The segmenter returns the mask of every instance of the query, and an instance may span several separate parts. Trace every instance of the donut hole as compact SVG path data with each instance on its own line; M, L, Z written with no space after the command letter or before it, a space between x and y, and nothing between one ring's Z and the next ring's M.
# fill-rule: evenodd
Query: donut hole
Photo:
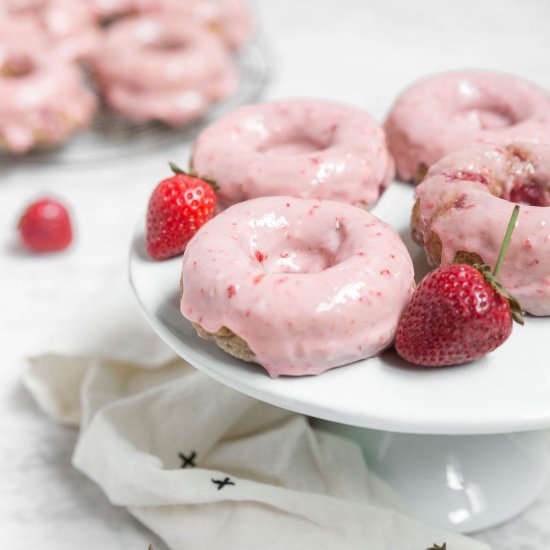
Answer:
M28 76L36 71L36 66L31 57L26 54L22 53L20 54L12 54L8 56L0 66L0 73L3 77L14 78L23 78Z
M314 237L306 239L301 235L295 235L290 232L280 235L259 235L251 255L252 259L268 274L301 273L318 273L337 265L342 261L342 253L345 233L338 222L324 230L320 229Z
M292 246L287 248L285 247L277 254L273 261L264 266L267 273L277 274L278 273L317 273L325 270L337 264L337 255L334 251L322 246L316 247L302 243L296 243Z
M533 206L545 207L550 206L550 196L548 189L543 185L538 182L532 181L526 182L516 182L512 188L510 194L507 198L511 202Z
M331 138L323 140L310 135L303 129L296 128L291 133L283 135L283 133L278 134L274 133L259 146L258 152L266 154L281 156L290 156L308 154L322 151L329 147L331 142Z
M537 170L529 150L520 144L512 144L505 147L509 155L509 159L510 165L508 171L513 180L508 192L502 198L515 203L533 206L545 207L550 206L550 183L547 178L537 175Z
M160 52L171 52L180 51L189 47L189 43L187 40L177 37L161 37L156 38L147 44L149 48Z
M481 130L496 130L509 127L517 123L519 119L507 106L493 105L491 106L480 106L475 108L469 109L466 113L467 118Z

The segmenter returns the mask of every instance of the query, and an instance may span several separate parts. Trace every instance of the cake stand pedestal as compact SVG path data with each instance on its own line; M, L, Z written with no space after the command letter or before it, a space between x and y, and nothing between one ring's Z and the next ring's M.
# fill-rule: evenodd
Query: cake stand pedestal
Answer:
M504 522L519 514L535 501L545 486L549 462L547 433L539 431L507 434L462 436L407 434L359 428L322 420L312 419L313 426L352 439L361 446L369 469L388 484L408 505L412 514L428 523L453 531L471 533L489 528Z
M133 241L129 261L130 281L142 312L159 336L184 359L216 380L252 397L315 418L317 425L355 440L361 445L370 468L410 504L411 513L434 525L462 532L472 532L501 523L524 510L539 494L545 483L548 466L548 444L543 430L550 427L550 365L546 345L550 328L550 318L526 318L526 326L516 328L508 341L493 353L471 364L450 368L426 369L411 367L390 350L379 356L326 372L318 376L271 379L260 366L236 360L212 344L199 338L179 310L179 286L181 258L160 262L151 261L145 252L143 224L139 225ZM397 228L413 255L417 276L425 270L421 252L410 242L408 221L414 200L412 187L394 182L372 212Z

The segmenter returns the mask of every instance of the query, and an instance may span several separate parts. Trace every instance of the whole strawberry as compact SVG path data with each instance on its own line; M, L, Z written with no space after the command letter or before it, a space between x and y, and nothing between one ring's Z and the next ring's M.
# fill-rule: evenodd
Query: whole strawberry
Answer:
M484 356L502 344L511 333L513 319L523 325L519 304L506 291L497 279L519 210L517 205L513 213L495 269L492 274L487 265L473 266L462 264L453 264L434 270L421 281L400 321L397 332L395 346L399 355L413 364L431 367L462 364Z
M40 253L60 251L68 247L72 240L72 226L68 212L64 205L58 201L48 198L44 198L30 204L23 213L18 224L19 235L24 246L31 251Z
M170 164L175 175L160 182L154 190L150 198L147 214L146 231L146 245L149 255L156 260L163 260L181 254L189 241L202 225L214 216L216 207L215 183L181 171L177 166Z

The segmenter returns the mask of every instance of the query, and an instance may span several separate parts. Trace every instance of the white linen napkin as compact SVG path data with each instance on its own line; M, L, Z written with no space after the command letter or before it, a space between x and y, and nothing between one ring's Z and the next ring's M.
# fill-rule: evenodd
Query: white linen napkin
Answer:
M401 504L388 488L368 471L358 446L349 440L311 428L306 417L256 401L213 380L178 358L155 369L116 361L47 355L32 359L23 381L42 409L56 421L80 426L80 434L72 464L100 486L114 505L123 506L167 543L174 550L336 549L341 550L422 550L445 541L449 550L487 550L486 544L422 524L404 514Z

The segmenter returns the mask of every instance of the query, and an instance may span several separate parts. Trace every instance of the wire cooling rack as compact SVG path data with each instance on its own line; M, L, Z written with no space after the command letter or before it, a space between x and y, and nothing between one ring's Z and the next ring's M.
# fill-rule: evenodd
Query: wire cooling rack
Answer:
M214 119L240 105L256 101L261 95L272 75L273 65L272 58L268 46L262 38L257 37L237 55L236 62L240 78L237 90L231 97L212 106L207 115L193 123L182 128L173 128L159 122L142 123L138 124L129 122L104 106L96 114L90 127L84 131L75 135L61 147L51 150L41 150L33 151L23 156L11 156L7 154L0 154L1 164L41 163L87 164L112 161L161 148L193 139L204 126Z

